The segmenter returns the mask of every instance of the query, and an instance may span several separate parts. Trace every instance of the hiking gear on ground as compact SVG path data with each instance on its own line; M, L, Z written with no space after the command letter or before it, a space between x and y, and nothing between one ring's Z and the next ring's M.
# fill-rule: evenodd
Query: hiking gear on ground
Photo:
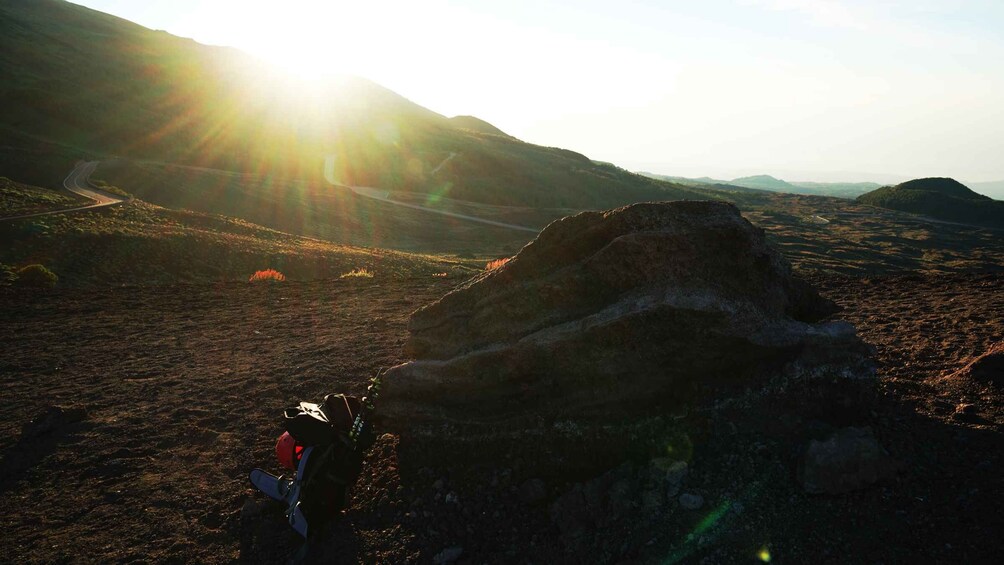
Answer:
M337 514L345 505L348 499L348 491L359 475L364 453L375 441L370 420L374 410L374 403L378 395L381 373L371 381L365 397L359 399L341 394L328 394L321 404L302 402L283 411L283 424L286 430L278 439L276 445L276 457L284 468L297 471L292 478L273 475L261 469L253 469L249 475L250 482L269 497L286 504L286 515L291 526L304 537L321 523Z
M287 431L278 438L276 443L275 450L277 458L281 466L290 470L295 470L298 461L304 447L298 445L292 435Z
M295 479L289 479L285 477L278 477L260 469L253 469L249 475L251 483L269 497L284 503L287 508L285 513L291 527L301 535L306 538L308 534L308 522L304 512L304 501L302 497L304 493L305 478L314 447L305 448L298 464Z
M284 422L286 430L302 445L324 445L347 439L356 416L360 413L362 404L359 399L341 394L328 394L321 405L301 401L296 407L287 408L284 412Z
M284 501L289 493L293 484L294 480L285 476L277 476L267 472L259 468L255 468L250 472L249 477L252 484L262 492L274 500Z

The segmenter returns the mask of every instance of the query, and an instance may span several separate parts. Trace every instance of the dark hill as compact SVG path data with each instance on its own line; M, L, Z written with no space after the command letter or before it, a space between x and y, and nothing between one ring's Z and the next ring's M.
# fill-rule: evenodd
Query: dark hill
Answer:
M925 178L912 180L893 186L882 187L857 198L857 202L879 207L925 215L942 220L1000 228L1004 228L1004 203L979 194L951 178Z
M620 170L596 165L571 152L524 143L473 117L454 122L367 80L350 76L317 84L298 83L238 50L207 46L60 0L0 0L0 174L18 180L54 184L46 170L69 169L74 158L114 156L305 180L322 184L325 158L334 157L336 182L423 193L493 204L603 208L635 201L702 197L692 189L646 178ZM441 168L436 167L452 153L460 154Z

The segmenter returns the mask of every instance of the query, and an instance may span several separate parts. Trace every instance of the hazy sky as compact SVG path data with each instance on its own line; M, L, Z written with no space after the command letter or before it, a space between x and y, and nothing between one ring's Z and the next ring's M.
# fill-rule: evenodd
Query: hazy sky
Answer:
M342 0L78 0L82 4L204 43L235 46L307 75L348 71L371 79L420 104L445 115L473 114L528 142L569 148L625 167L672 174L728 177L763 172L791 180L892 180L925 176L950 176L966 181L1004 180L1004 0L824 0L548 1Z

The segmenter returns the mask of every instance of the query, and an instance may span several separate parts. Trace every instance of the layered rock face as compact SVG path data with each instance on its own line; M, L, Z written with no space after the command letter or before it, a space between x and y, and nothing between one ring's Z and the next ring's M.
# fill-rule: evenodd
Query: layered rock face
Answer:
M406 352L417 360L394 368L385 376L381 411L389 421L492 424L530 416L552 418L607 417L690 399L709 385L759 386L770 377L787 372L868 376L871 370L852 326L844 322L817 323L838 309L792 273L789 263L765 241L764 233L744 219L733 205L717 202L683 201L639 204L604 212L586 212L554 222L503 267L483 274L412 315Z

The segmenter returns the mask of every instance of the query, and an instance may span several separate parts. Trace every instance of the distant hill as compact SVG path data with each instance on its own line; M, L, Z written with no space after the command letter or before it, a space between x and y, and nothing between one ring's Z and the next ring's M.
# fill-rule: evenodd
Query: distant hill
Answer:
M950 178L925 178L912 180L893 186L882 187L857 198L857 202L879 207L925 215L936 219L999 228L1004 228L1004 202L995 200L972 191L964 185Z
M798 188L784 181L768 175L756 175L733 179L729 184L765 190L769 190L777 192L795 192Z
M733 187L798 194L829 196L851 199L881 186L880 184L867 182L855 183L827 183L817 182L785 181L769 175L757 175L737 178L732 180L720 180L705 176L696 178L662 175L646 172L641 172L638 174L683 185L695 187L716 186L720 188Z
M297 179L325 185L324 160L333 157L335 182L438 195L483 203L543 207L605 208L635 201L705 197L693 190L592 163L588 158L570 151L534 145L514 139L488 123L473 117L448 119L370 81L347 76L317 85L298 83L239 50L207 46L61 0L0 0L0 174L16 180L53 186L53 168L68 171L76 158L104 159L111 156ZM437 169L452 152L458 155Z

